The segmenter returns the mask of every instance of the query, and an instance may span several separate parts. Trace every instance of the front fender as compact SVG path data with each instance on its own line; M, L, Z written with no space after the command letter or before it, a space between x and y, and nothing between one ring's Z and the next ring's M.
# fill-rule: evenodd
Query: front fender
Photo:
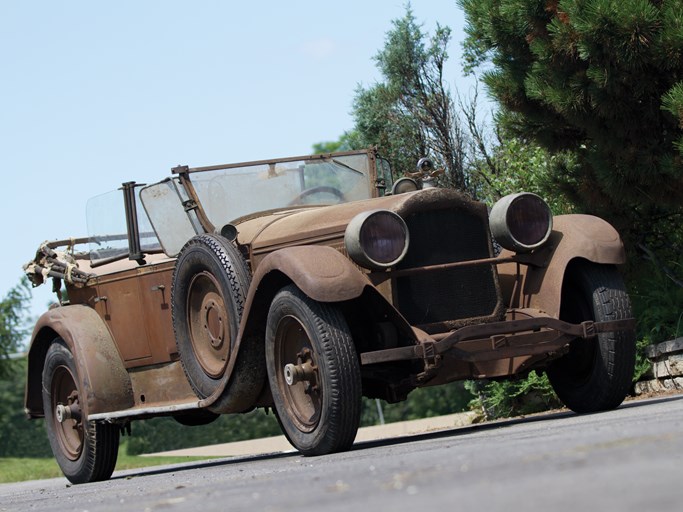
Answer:
M54 308L43 314L38 320L34 329L28 356L28 372L25 403L26 411L29 417L42 417L44 413L42 398L42 375L45 356L50 344L58 337L62 338L74 357L82 392L85 396L83 406L87 415L131 408L134 404L131 381L108 328L98 314L91 308L80 305L73 305Z
M579 258L601 264L623 264L626 260L624 247L618 232L608 223L602 219L588 215L573 214L554 217L553 231L545 248L545 263L540 266L518 266L514 263L498 264L499 277L504 297L509 307L538 309L543 311L549 315L558 318L560 310L562 288L567 268L571 261ZM511 252L504 250L500 257L511 256Z
M345 257L333 248L326 246L296 246L275 251L264 258L259 264L253 275L242 316L239 333L234 349L250 360L242 366L246 367L264 364L262 353L269 307L274 297L280 289L292 282L314 300L322 302L337 302L355 299L361 296L366 286L371 284L366 276ZM234 380L232 376L237 358L231 358L225 373L230 378L225 380L219 390L205 401L205 405L212 406L218 396L231 393ZM245 409L255 404L241 404Z
M276 251L268 255L259 265L252 279L252 285L250 291L250 296L269 273L276 271L283 274L309 297L320 302L336 302L354 299L361 295L365 286L370 284L368 279L349 259L333 248L328 246L297 246Z
M276 293L284 286L293 283L312 299L321 302L338 302L355 299L361 296L366 286L371 286L369 279L345 257L330 246L296 246L275 251L264 258L257 268L253 276L242 317L238 342L247 337L263 338L269 307Z

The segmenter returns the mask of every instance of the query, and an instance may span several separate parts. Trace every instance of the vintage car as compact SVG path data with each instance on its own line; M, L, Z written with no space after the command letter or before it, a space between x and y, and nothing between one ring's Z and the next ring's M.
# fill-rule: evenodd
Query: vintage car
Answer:
M29 418L45 418L52 450L66 477L76 484L109 478L115 466L120 435L136 419L168 415L187 425L207 424L219 415L272 407L289 442L305 455L326 454L350 448L358 431L362 395L394 402L404 400L412 389L466 379L496 379L545 369L561 401L578 413L618 407L630 389L635 357L634 325L628 296L617 268L625 258L619 234L602 219L585 215L552 216L548 206L537 194L519 193L504 197L490 209L460 191L432 186L435 173L429 161L422 159L417 173L394 182L387 162L371 149L358 151L195 168L177 166L170 177L149 186L127 181L119 190L89 200L87 207L89 237L44 243L24 270L36 285L52 278L59 302L37 320L30 347L25 405Z

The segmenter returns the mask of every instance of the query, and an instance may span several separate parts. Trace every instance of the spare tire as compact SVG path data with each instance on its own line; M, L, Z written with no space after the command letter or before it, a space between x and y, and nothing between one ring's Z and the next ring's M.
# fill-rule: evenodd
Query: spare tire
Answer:
M236 354L235 347L241 318L251 279L250 271L244 258L235 245L226 239L212 234L203 234L194 237L186 243L179 254L175 267L171 297L173 325L181 363L190 384L198 397L203 399L212 395L223 379L227 367Z

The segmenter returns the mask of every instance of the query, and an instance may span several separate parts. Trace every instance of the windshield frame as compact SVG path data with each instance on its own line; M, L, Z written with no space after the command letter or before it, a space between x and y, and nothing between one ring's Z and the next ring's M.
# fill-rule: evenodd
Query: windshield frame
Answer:
M225 224L247 217L251 217L264 213L310 206L324 206L331 203L322 202L313 204L287 204L264 208L259 208L228 218L220 219L220 225L216 226L214 220L207 210L207 205L203 203L201 195L196 186L200 180L192 180L193 175L218 171L241 170L245 171L265 167L276 167L284 164L302 162L312 166L327 163L339 169L346 169L359 175L361 187L356 190L363 196L344 200L342 202L379 197L381 188L377 178L377 154L374 148L369 149L299 156L198 167L180 166L172 168L172 172L184 193L187 199L181 201L185 210L195 223L199 223L205 232L217 232ZM340 159L357 156L364 158L363 169L358 169ZM317 187L302 188L301 193ZM224 174L228 177L229 173Z
M375 147L369 149L299 156L197 167L179 166L173 168L171 177L143 188L143 194L150 188L149 202L143 198L142 203L154 230L166 254L172 257L177 255L180 246L177 238L204 233L219 233L225 225L242 222L246 218L252 218L281 211L323 206L337 203L336 199L328 203L325 197L317 196L311 204L294 204L286 202L287 196L268 199L259 206L244 208L244 204L225 208L217 215L215 210L217 204L228 204L206 196L205 184L213 180L210 175L215 174L227 184L231 181L232 173L223 171L235 170L235 179L242 173L246 181L236 183L236 188L226 187L225 199L230 200L232 194L241 198L239 187L249 187L249 180L272 168L276 177L283 177L288 173L293 176L301 172L301 190L292 191L300 197L306 190L334 188L312 184L304 187L304 173L311 169L310 177L314 183L316 176L320 177L319 165L330 164L331 174L346 169L347 177L357 173L357 181L347 182L341 174L342 183L352 183L344 192L351 192L351 196L339 198L340 202L349 202L383 196L385 179L378 179L378 156ZM185 235L171 233L165 221L154 222L155 218L164 219L169 208L174 211L173 215L187 216L189 223L182 220L183 224L193 225L193 230L187 227ZM175 192L171 193L176 199L166 196L165 202L155 202L154 197L161 197L153 192L153 188L170 181L175 183ZM254 197L267 197L267 193L259 195L257 190ZM360 157L359 161L345 157ZM206 173L206 177L199 177L200 173ZM326 190L321 190L316 194L324 194ZM272 199L272 206L265 204ZM203 197L209 202L203 204ZM298 166L299 162L305 165Z

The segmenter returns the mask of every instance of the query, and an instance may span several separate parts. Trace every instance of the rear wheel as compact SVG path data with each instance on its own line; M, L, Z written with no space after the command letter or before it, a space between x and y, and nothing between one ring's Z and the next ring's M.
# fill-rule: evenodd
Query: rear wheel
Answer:
M58 337L47 351L42 378L43 382L43 403L49 441L56 460L65 476L74 484L105 480L110 477L116 465L119 441L119 428L115 425L89 422L83 409L84 394L80 388L78 374L73 356L62 340Z
M579 413L595 412L612 409L620 405L631 387L635 363L636 341L634 331L617 331L600 334L590 339L577 339L573 341L567 354L553 363L547 371L551 383L558 396L567 407ZM614 266L596 264L582 261L575 264L569 269L563 290L561 318L572 323L579 323L587 320L602 321L632 318L630 300L621 277Z
M347 323L338 308L334 305L315 302L294 286L289 286L278 293L271 305L267 321L266 352L268 376L278 418L283 431L292 444L305 455L319 455L346 450L353 444L360 420L361 404L361 383L359 362Z

